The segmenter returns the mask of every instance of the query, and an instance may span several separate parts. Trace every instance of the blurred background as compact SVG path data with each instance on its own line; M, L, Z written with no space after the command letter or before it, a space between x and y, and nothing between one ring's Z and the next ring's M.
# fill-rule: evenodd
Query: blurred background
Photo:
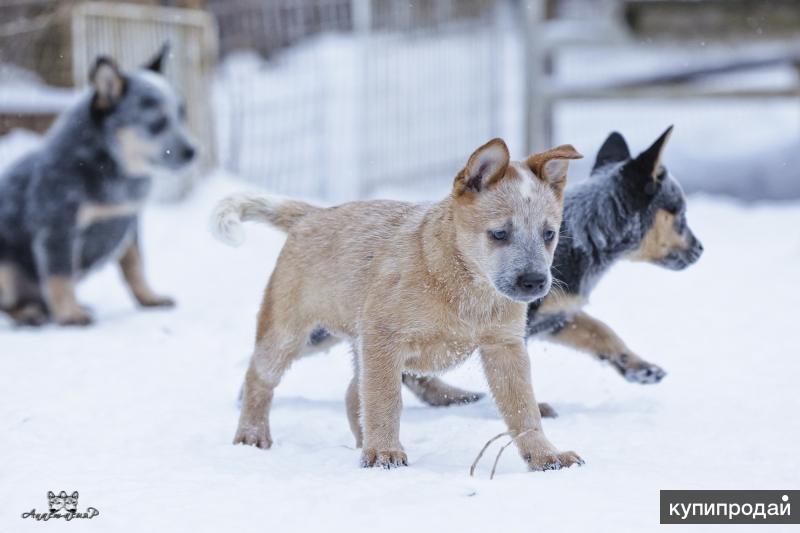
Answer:
M624 133L633 151L643 150L671 123L676 127L665 161L688 191L727 195L746 201L795 199L800 197L800 5L796 0L149 0L118 2L86 2L70 0L3 0L0 4L0 166L37 144L38 137L86 84L88 69L97 53L111 54L128 69L142 64L167 39L173 46L166 73L187 101L190 127L203 146L203 159L196 171L160 194L163 200L180 200L208 176L222 172L275 192L336 202L375 196L440 197L471 150L495 135L506 138L514 157L569 141L588 157L574 166L573 181L587 176L596 150L611 130Z

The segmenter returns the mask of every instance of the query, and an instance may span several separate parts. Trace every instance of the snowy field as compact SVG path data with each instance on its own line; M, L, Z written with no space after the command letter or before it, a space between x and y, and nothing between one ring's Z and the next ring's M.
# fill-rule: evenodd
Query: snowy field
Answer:
M659 528L658 489L797 489L800 467L797 455L800 361L795 327L800 298L800 204L742 206L706 197L690 198L690 223L707 250L698 264L679 274L640 264L621 264L599 285L588 310L612 325L636 352L668 369L667 379L657 386L631 385L587 356L540 342L530 342L535 390L540 400L550 401L562 416L544 422L546 433L559 448L577 450L587 462L582 468L529 474L513 448L504 455L495 480L488 480L493 451L471 479L467 469L486 440L505 429L491 398L468 407L427 408L405 392L401 434L411 466L391 471L362 469L347 425L343 397L351 372L347 348L298 362L277 390L272 416L274 447L268 451L230 445L238 418L236 399L250 351L259 297L282 244L282 234L264 227L249 226L246 246L233 250L213 241L205 228L214 201L242 184L219 178L202 187L185 205L149 207L144 217L143 243L152 284L180 303L173 311L137 311L115 268L108 266L80 286L79 298L94 309L98 323L89 329L16 329L0 320L0 532L75 530L112 532L169 531L415 531L647 531ZM95 507L102 513L92 520L43 524L19 518L22 512L46 509L46 491L80 491L80 508ZM487 390L475 357L446 378L465 387Z

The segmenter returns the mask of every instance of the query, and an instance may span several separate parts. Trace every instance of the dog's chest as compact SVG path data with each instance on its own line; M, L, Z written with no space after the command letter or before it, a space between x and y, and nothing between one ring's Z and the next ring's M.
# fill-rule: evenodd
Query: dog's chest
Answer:
M137 221L136 216L126 216L106 219L92 223L81 230L79 242L80 250L80 274L84 275L89 271L98 267L107 261L118 258L130 244L136 231Z
M87 198L86 203L92 205L142 204L149 194L152 183L150 177L133 177L121 176L111 179L104 179L92 180L85 184L85 189Z
M150 180L146 178L128 178L121 179L108 179L87 185L87 197L79 207L76 217L76 223L80 232L80 269L82 274L120 256L130 243L135 233L138 215L150 188Z

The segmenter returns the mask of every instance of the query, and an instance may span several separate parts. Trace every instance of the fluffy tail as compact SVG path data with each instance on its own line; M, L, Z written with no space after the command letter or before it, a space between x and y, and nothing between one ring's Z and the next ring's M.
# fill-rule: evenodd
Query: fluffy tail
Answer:
M238 246L244 242L244 233L241 222L256 221L270 224L279 229L287 231L302 217L321 208L300 201L280 199L274 197L243 194L236 194L228 197L220 201L214 210L211 220L211 231L221 241L233 246Z

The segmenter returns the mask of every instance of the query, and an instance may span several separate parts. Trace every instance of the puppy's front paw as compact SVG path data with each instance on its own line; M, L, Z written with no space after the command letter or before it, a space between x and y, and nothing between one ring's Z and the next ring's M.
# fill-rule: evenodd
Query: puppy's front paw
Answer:
M362 453L361 462L361 467L382 467L388 469L403 466L408 466L407 454L401 450L395 450L379 451L372 448L365 448Z
M138 298L138 301L141 306L154 308L158 307L165 308L173 308L176 304L175 300L172 298L155 294L153 294Z
M253 426L244 426L240 425L233 440L233 444L242 444L257 447L263 449L269 449L272 445L273 442L268 430L265 425Z
M654 384L660 382L666 375L666 371L657 365L648 362L635 356L627 354L620 354L612 363L617 370L627 381L642 384Z
M640 368L630 369L625 369L624 376L626 380L634 383L645 384L654 384L659 382L666 376L666 372L661 367L649 363Z
M574 464L581 465L585 464L582 458L576 453L572 451L560 452L553 450L543 450L541 451L529 453L524 456L530 470L535 471L556 470L574 465Z
M43 306L33 303L29 303L21 306L8 312L16 326L37 327L42 326L48 322L49 318L47 313Z
M66 311L57 314L55 319L58 324L64 326L86 326L92 324L94 320L89 309L81 306L77 306Z

